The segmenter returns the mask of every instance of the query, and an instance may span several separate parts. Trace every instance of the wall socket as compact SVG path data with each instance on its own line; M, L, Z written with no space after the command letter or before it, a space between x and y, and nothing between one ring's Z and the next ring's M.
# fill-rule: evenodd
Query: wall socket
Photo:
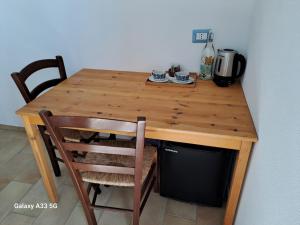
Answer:
M196 29L192 31L192 43L206 43L207 41L210 30L211 29Z

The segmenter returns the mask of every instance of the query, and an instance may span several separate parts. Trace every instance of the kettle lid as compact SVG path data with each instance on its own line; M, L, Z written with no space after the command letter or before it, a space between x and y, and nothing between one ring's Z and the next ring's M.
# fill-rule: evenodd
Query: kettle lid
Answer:
M232 49L218 49L218 52L226 53L230 53L235 54L238 52Z

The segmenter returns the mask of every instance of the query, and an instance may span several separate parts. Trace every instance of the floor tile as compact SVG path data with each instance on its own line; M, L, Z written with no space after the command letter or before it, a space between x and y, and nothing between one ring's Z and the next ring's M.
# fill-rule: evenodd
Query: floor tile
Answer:
M163 224L164 216L165 212L166 212L167 198L161 197L159 194L152 192L149 197L146 204L141 216L140 221L140 225L153 225L153 224L157 225L161 225Z
M66 184L64 185L74 186L68 170L67 169L64 163L59 163L60 168L61 172L61 176L59 177L55 177L55 179L57 183L57 185L61 185ZM51 169L52 171L52 168Z
M0 224L1 225L32 225L35 219L35 218L27 216L14 213L12 213L10 214L4 218L4 219Z
M197 214L198 216L197 221L197 225L222 225L223 223L225 208L210 207L202 206L198 206L198 210Z
M33 164L35 165L36 163L31 155L27 154L23 152L20 152L16 154L8 161L0 164L0 169L1 167L0 174L0 180L4 179L8 179L13 180L17 177L19 176L20 180L23 176L24 180L23 183L26 179L24 178L27 177L28 179L32 177L36 177L37 175L36 171L28 170L32 165Z
M119 187L109 187L112 188L112 193L108 203L109 206L127 208L132 208L133 206L133 188Z
M48 197L43 184L42 180L40 179L37 183L32 186L32 187L25 195L20 201L20 203L28 204L45 203L49 203ZM14 209L13 212L29 216L35 217L39 216L43 209L39 208L34 208L33 210L29 209L25 209L19 208L21 209Z
M29 183L33 184L37 182L40 178L40 173L35 160L33 157L33 155L28 153L24 148L18 155L23 157L26 162L25 167L22 171L21 169L14 179L14 180L26 183ZM26 148L30 148L29 152L33 152L31 151L31 147L30 146Z
M167 214L166 213L163 225L195 225L195 222L190 220L185 219L171 215Z
M76 205L78 200L74 188L71 187L67 185L62 185L62 186L59 191L59 196L60 198L58 204L58 208L56 209L44 209L40 215L37 218L34 223L34 225L64 225L65 223L68 219Z
M73 187L74 187L73 183L70 176L69 172L66 167L64 163L59 163L60 168L61 172L61 176L57 177L56 177L53 172L53 175L54 181L57 188L61 187L63 185L67 185ZM50 162L49 158L48 160L49 166L51 165ZM53 171L52 168L51 166L51 171Z
M0 156L1 154L0 161L0 190L2 190L16 175L16 173L11 173L10 169L11 170L13 165L8 163L7 165L8 160L9 161L22 151L27 144L27 140L26 136L24 132L20 132L3 129L0 129Z
M29 142L27 140L27 143L21 151L23 154L27 154L32 155L32 157L34 160L33 155L33 154L31 146Z
M4 163L8 161L12 158L18 153L27 145L28 141L24 138L20 138L15 134L13 133L9 135L4 135L7 137L5 138L1 138L0 145L0 155L1 153L0 163ZM16 132L14 133L19 133L17 132Z
M63 172L64 174L62 175L66 177L65 178L63 182L63 184L64 184L72 186L74 185L71 177L68 170L67 169Z
M19 131L3 129L0 128L0 134L1 138L0 143L4 143L2 142L9 140L11 136L12 137L20 139L24 139L27 140L27 136L25 131Z
M0 130L0 137L1 135L0 144L1 148L0 148L1 149L6 146L5 144L10 142L14 139L13 138L18 136L18 133L16 132L14 132L6 130Z
M69 218L65 224L66 225L87 225L87 222L86 217L84 213L84 211L82 207L77 205L72 212ZM99 210L94 210L96 219L99 218L101 211Z
M6 216L13 207L14 205L14 203L16 203L24 196L26 192L30 189L31 186L32 185L23 183L12 181L0 192L0 221Z
M99 205L108 205L108 201L110 200L113 190L113 187L106 187L102 185L101 186L101 194L97 196L96 204ZM94 195L94 190L91 190L90 196L90 200L92 201L93 193Z
M127 208L131 209L133 204L132 202L133 200L133 188L115 187L112 186L108 188L110 188L112 193L110 198L108 201L107 205L110 206L116 207ZM99 224L104 225L130 225L132 220L131 213L127 213L119 212L104 210L102 215L99 220Z
M168 199L166 213L180 217L190 220L196 221L197 215L197 205L179 201L177 201L172 199Z
M10 179L6 177L1 177L1 172L0 174L0 191L5 188L12 179ZM1 167L1 164L0 166L0 170L3 169L5 169Z
M98 223L100 225L130 225L131 223L132 218L130 213L117 212L113 211L104 211Z
M80 201L79 200L76 206L68 220L66 224L67 225L77 225L75 224L81 225L85 225L87 224L86 217L83 210L82 205ZM107 203L111 195L112 189L113 188L101 186L101 191L102 191L100 195L98 195L96 203L98 205L107 205ZM103 213L103 210L101 209L96 209L94 210L95 216L98 222ZM92 188L90 195L90 200L92 200L92 199L94 191Z

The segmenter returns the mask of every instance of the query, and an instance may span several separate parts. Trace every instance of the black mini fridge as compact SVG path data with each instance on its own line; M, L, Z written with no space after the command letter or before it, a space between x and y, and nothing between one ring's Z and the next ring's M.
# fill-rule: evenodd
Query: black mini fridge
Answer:
M195 145L175 143L173 142L166 142L161 145L159 152L160 182L160 194L163 196L185 201L204 204L218 207L222 206L227 194L227 190L230 182L233 162L235 157L234 152L229 150Z

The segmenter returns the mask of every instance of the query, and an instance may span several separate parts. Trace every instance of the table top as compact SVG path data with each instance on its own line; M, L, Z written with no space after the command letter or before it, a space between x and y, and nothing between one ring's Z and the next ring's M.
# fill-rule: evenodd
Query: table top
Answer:
M138 116L145 116L147 122L146 137L160 137L159 134L162 134L161 139L174 140L163 134L177 134L177 137L199 135L210 137L216 137L246 141L257 142L257 137L255 129L244 95L240 82L226 88L217 87L212 81L206 81L198 80L195 88L157 86L145 85L145 82L149 75L148 73L85 69L83 69L78 72L60 84L56 86L30 103L18 110L17 114L21 116L28 116L38 124L43 124L38 114L40 110L47 109L58 115L75 115L135 121ZM197 141L187 141L185 142L197 143ZM157 135L150 135L151 132Z

